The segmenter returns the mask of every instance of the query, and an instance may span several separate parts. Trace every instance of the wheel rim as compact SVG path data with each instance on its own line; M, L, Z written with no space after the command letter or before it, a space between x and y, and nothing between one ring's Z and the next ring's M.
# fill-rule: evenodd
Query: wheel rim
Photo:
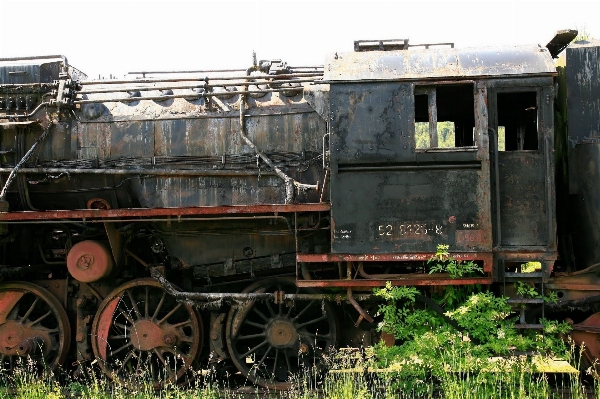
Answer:
M202 344L202 322L191 306L179 303L165 292L158 282L152 279L139 279L127 283L114 290L101 304L96 314L92 328L92 347L102 369L109 377L127 385L135 385L151 382L156 389L168 382L174 382L183 376L201 350Z
M37 367L42 368L54 369L65 361L69 348L71 331L67 315L61 303L48 291L32 283L24 282L15 282L0 285L0 366L4 370L12 371L19 363L20 359L28 357L35 361Z
M254 383L273 389L288 389L291 385L289 376L300 371L307 372L319 362L324 352L337 343L338 328L333 308L329 303L320 301L301 301L288 306L281 304L276 305L269 302L253 302L232 309L229 313L226 328L226 340L231 358L238 370ZM298 293L299 289L295 286L293 278L272 278L254 283L243 292L268 292L283 291L287 293Z

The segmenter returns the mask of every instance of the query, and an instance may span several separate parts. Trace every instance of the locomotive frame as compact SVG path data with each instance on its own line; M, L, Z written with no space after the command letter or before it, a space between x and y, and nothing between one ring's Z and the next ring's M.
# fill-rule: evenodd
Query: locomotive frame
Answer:
M599 91L581 81L597 83L600 70L586 67L588 58L600 59L599 45L576 45L567 50L567 67L558 74L553 59L577 33L563 30L544 48L538 46L456 49L450 44L412 46L405 40L355 42L355 52L331 56L322 67L292 67L279 60L256 62L246 70L171 72L166 77L140 73L130 79L90 81L60 56L0 59L0 275L6 280L0 287L0 361L7 370L22 356L34 356L54 368L73 358L79 368L96 358L110 378L126 381L128 370L148 363L156 386L181 378L190 366L211 351L217 360L230 360L237 370L256 384L286 388L289 373L313 362L328 346L369 344L388 337L376 332L370 289L387 285L436 286L485 284L502 291L509 281L531 282L560 296L556 309L572 306L593 309L574 325L573 339L586 343L589 358L600 357L596 342L597 314L592 313L600 293L597 282L594 219L595 179L581 178L596 157ZM483 269L482 276L459 278L427 273L425 263L441 244L449 245L453 258L474 261ZM517 327L539 329L539 311L544 317L544 301L511 299L523 310ZM581 118L570 117L568 132L555 110L577 116L583 102L586 106ZM530 261L540 262L541 270L526 274L520 267ZM443 137L439 122L451 122L452 136ZM427 132L417 141L416 125ZM564 87L576 102L566 102ZM570 151L568 139L579 141Z

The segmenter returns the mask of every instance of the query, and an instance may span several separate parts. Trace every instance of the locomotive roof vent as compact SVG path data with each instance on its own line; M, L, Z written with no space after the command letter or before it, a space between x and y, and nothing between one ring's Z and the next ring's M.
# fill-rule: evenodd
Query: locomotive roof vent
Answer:
M409 39L390 39L386 40L360 40L354 41L354 52L375 51L383 51L406 50L410 47L423 47L427 49L431 46L449 46L450 48L454 48L454 43L438 43L409 45Z

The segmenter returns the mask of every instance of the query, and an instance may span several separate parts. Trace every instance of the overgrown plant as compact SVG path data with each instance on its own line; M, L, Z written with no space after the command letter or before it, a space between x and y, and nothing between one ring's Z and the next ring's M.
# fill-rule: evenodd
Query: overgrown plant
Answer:
M469 395L476 389L482 394L468 397L486 397L503 386L514 384L512 389L520 389L519 397L548 397L549 385L543 376L536 374L536 366L530 358L524 359L509 356L515 353L535 353L539 356L547 356L569 358L569 349L563 338L570 330L569 324L543 319L544 330L520 332L515 327L516 317L507 298L474 286L448 286L442 294L434 289L423 292L414 287L393 287L389 282L385 288L374 290L376 295L387 301L380 306L378 314L384 318L379 325L379 329L394 334L400 345L389 348L380 343L376 348L378 367L389 367L394 364L398 365L393 384L400 391L412 395L430 397L433 386L441 387L446 398L457 387L467 387L467 391L460 391ZM477 275L482 272L481 267L473 262L461 262L453 259L445 245L439 247L436 253L429 261L431 273L445 272L454 278ZM427 295L446 308L444 315L455 323L455 327L451 327L442 316L419 304L419 295ZM533 285L517 284L517 293L525 298L542 298ZM497 355L508 355L507 360L492 361ZM497 397L515 397L505 394Z
M449 245L438 244L437 246L436 253L426 262L430 267L429 274L438 273L448 273L451 278L459 278L480 275L483 271L481 266L472 261L459 261L452 257L449 252Z

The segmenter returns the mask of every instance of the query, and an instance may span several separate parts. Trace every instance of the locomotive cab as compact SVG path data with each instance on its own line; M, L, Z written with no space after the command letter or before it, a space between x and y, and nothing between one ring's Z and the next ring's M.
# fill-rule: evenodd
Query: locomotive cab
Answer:
M456 49L449 44L412 46L406 41L377 42L371 47L359 41L355 45L355 53L334 55L326 62L324 81L329 83L331 196L331 254L318 259L359 263L362 277L372 276L369 285L381 285L385 277L398 285L432 285L489 283L506 279L505 270L514 271L514 266L530 261L544 262L544 275L535 272L532 276L547 278L556 257L553 173L553 80L556 72L547 49L531 46L490 49ZM449 281L447 276L413 275L416 262L427 260L439 245L448 245L450 253L458 259L471 259L483 266L484 276ZM374 277L367 270L378 265L392 271ZM309 261L311 257L299 255L299 259Z

